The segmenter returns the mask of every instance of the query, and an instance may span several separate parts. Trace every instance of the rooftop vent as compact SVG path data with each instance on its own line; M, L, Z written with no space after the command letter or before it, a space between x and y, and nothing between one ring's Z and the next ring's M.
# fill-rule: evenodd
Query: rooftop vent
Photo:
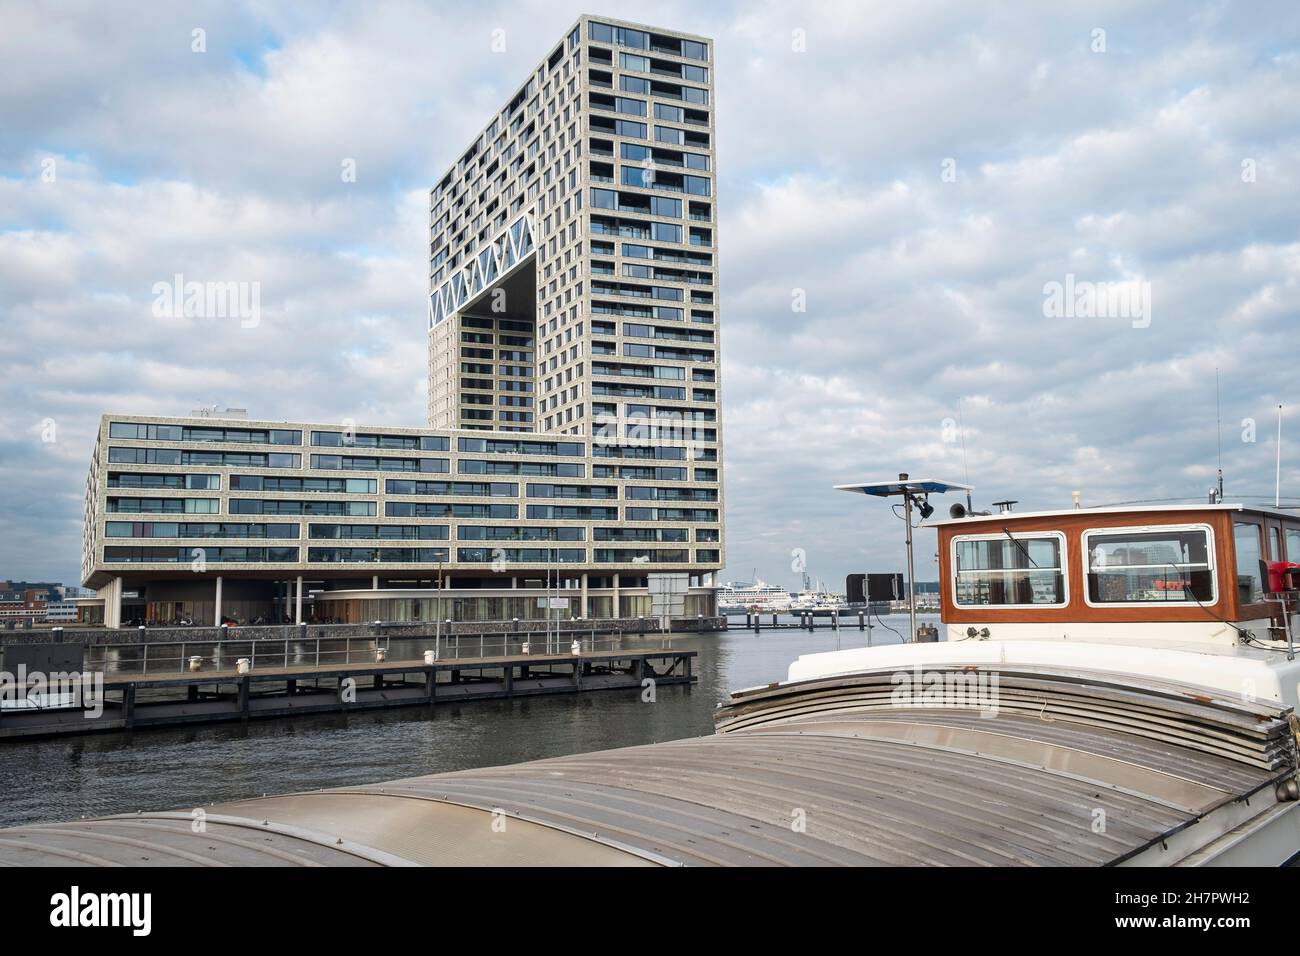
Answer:
M248 419L248 410L244 408L233 408L227 407L223 411L219 405L204 406L191 411L190 417L201 418L232 419Z

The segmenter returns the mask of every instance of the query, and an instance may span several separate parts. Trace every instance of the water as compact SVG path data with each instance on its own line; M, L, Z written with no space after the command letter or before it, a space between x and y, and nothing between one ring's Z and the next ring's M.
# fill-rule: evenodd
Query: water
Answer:
M743 632L675 636L672 647L699 651L694 665L699 681L694 687L661 687L655 704L642 703L638 693L612 692L484 702L318 717L5 743L0 767L0 826L157 809L186 809L212 802L291 791L356 784L710 734L714 708L732 690L784 679L789 663L802 654L865 646L867 636L856 629L856 619L842 630ZM894 635L878 625L872 638L875 645L898 642ZM892 615L883 620L898 631L906 630L906 616ZM645 639L644 646L659 647L659 637Z

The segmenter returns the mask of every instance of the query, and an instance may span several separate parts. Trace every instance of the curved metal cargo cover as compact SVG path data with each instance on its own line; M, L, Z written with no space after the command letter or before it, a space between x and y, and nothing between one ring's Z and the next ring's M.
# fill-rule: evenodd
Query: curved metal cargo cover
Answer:
M1296 771L1295 741L1285 711L1262 704L1235 706L1157 687L1124 686L1079 675L1003 674L998 708L890 705L887 679L868 674L741 692L719 713L722 732L713 736L377 784L232 802L207 808L205 832L193 832L191 812L158 813L0 831L2 864L529 865L1103 865L1130 860L1152 847L1175 862L1251 816L1277 806L1272 784Z

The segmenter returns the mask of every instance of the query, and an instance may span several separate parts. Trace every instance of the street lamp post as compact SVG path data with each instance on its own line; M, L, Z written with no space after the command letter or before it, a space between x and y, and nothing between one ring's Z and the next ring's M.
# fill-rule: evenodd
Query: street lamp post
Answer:
M910 640L916 641L916 612L914 566L912 512L913 500L912 494L904 494L904 518L906 526L906 557ZM900 479L906 479L906 474L900 474Z
M443 561L439 560L435 591L435 660L440 659L440 644L442 612Z

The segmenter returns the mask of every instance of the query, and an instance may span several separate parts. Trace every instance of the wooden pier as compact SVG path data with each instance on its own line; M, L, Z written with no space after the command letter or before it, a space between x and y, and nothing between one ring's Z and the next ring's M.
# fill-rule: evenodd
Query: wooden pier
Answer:
M258 667L242 674L236 669L164 674L112 674L103 678L98 714L84 707L0 709L0 741L164 726L416 706L604 690L642 690L648 679L658 686L694 683L692 666L696 651L668 649L632 649L463 658L437 661L395 661Z
M877 627L889 631L895 627L887 622L877 613L851 608L837 612L827 610L773 613L746 613L744 623L728 617L727 626L728 631L745 630L757 633L767 630L799 630L803 631L826 630L855 630L869 632ZM905 630L906 624L905 616L901 623ZM780 620L781 617L795 618L792 620ZM921 613L932 613L927 610Z

